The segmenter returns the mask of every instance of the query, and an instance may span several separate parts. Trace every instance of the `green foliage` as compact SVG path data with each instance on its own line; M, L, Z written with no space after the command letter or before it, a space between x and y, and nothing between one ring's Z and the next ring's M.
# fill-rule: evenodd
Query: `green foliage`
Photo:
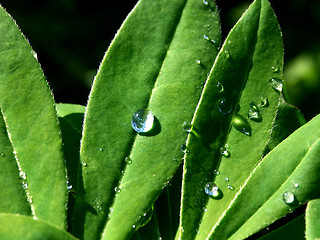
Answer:
M255 0L235 25L221 47L220 22L217 7L213 1L189 0L140 0L123 24L105 55L94 81L87 107L71 104L56 104L32 49L10 16L0 8L0 99L1 117L0 156L1 166L0 239L228 239L244 239L251 236L266 239L282 239L293 234L301 238L314 239L319 237L319 206L320 156L320 115L307 123L298 109L286 102L282 95L283 46L281 32L273 10L267 0ZM135 132L130 119L139 111L151 112L150 131ZM307 203L306 217L297 215ZM293 220L288 223L281 220L290 213ZM272 232L264 230L271 226Z

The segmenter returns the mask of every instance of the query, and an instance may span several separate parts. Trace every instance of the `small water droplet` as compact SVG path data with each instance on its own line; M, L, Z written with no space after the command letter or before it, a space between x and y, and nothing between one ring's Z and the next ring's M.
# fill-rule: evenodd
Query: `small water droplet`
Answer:
M219 150L221 155L227 158L229 158L231 154L230 153L226 147L221 147Z
M67 185L67 190L70 190L74 187L72 185Z
M26 173L22 171L19 172L19 177L24 180L26 180L27 176L26 178Z
M1 152L0 155L0 156L5 157L5 154Z
M119 187L115 187L114 190L116 193L120 193L121 192L121 188Z
M229 59L230 57L230 52L228 50L224 50L224 52L226 59Z
M196 59L195 62L200 65L201 63L202 62L198 59Z
M248 111L248 118L252 120L257 122L261 122L262 121L262 117L259 111L259 108L254 104L256 103L251 102L249 103L250 107Z
M98 148L100 149L98 150L102 152L103 150L103 148Z
M280 70L278 67L272 66L272 70L274 73L278 73Z
M260 104L257 106L262 107L268 107L269 105L269 103L268 98L264 97L260 97Z
M26 182L22 182L22 185L23 189L26 189L24 190L28 189L28 184Z
M297 188L299 187L299 184L298 183L294 183L294 187Z
M140 133L146 133L150 131L153 127L154 123L154 115L149 111L148 110L142 109L133 114L131 121L132 128L137 132Z
M206 5L208 5L209 4L207 0L203 0L203 4Z
M229 182L229 178L227 177L225 177L225 181Z
M219 82L217 84L217 89L220 93L224 92L224 88L222 84Z
M135 229L136 227L136 225L132 225L132 228Z
M283 200L286 204L290 205L294 203L295 201L295 195L291 192L284 192L282 198L283 196Z
M206 194L214 198L219 198L221 194L220 190L219 189L216 184L212 183L214 182L210 182L206 184L204 189Z
M83 167L87 167L87 163L82 161L81 163Z
M251 136L251 127L249 123L244 117L239 114L235 114L233 119L232 121L232 125L239 131L244 134L248 136Z
M31 50L31 53L35 59L39 59L37 57L37 53L33 50Z
M213 171L214 175L220 175L220 171L216 169Z
M130 157L127 157L126 156L125 161L129 166L132 162L132 159Z
M190 152L186 145L187 144L182 144L180 148L183 153L189 153Z
M182 125L183 130L188 133L192 132L191 131L192 125L190 122L186 121L184 121Z
M269 79L271 80L269 81L273 89L274 89L279 92L282 92L283 84L282 80L278 78L271 78L273 79Z
M204 35L203 38L209 42L213 44L217 43L214 41L216 40L211 39L206 35Z
M234 190L234 187L229 184L228 185L228 189L230 190Z
M231 104L227 99L223 98L219 100L218 107L220 112L224 114L228 114L232 112L232 106Z

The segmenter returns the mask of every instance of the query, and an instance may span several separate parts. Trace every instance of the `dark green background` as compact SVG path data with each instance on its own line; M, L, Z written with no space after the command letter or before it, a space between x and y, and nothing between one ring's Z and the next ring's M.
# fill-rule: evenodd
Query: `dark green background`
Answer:
M37 54L47 79L54 93L57 102L86 104L92 80L107 48L124 19L136 3L136 0L118 1L96 1L58 0L28 1L22 0L4 0L0 3L15 19ZM302 73L304 74L295 73L286 79L289 83L294 82L294 84L288 84L287 90L290 97L290 101L299 107L308 119L317 114L320 108L320 0L270 0L272 5L278 17L283 33L285 52L285 64L301 55L308 55L313 62L310 67L314 74ZM225 37L231 28L251 1L227 0L217 0L216 2L220 10L223 36Z

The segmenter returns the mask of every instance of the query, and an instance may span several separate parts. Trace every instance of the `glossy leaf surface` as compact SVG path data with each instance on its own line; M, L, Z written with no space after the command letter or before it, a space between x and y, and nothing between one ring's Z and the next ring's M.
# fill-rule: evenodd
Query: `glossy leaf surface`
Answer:
M188 147L190 151L185 158L183 192L180 228L178 239L207 239L213 226L223 215L228 206L256 165L262 158L266 147L271 137L271 133L276 117L279 101L279 91L272 87L270 80L274 78L281 79L283 62L283 49L280 29L272 9L267 1L263 0L253 3L230 32L221 49L210 74L193 120L193 127L188 139ZM210 182L215 183L219 189L219 196L211 199L205 192L205 185ZM251 117L252 109L257 113L256 118ZM271 69L276 66L280 70L276 72Z
M83 190L77 198L76 206L78 215L74 217L76 224L85 226L76 230L75 234L86 239L94 239L103 232L102 239L126 239L143 223L143 215L148 212L151 206L175 172L181 161L183 154L179 147L185 142L187 135L182 128L183 121L191 121L195 109L198 102L207 73L214 61L220 41L220 29L218 13L213 2L207 5L197 0L165 0L161 1L141 0L130 14L117 34L106 54L94 83L90 96L86 113L80 157L83 164ZM131 127L131 118L137 110L148 108L156 118L154 132L138 135ZM125 161L126 157L130 157L130 161Z
M7 132L17 161L22 171L26 173L27 193L29 196L31 209L34 216L55 225L60 228L65 228L66 218L66 211L65 206L67 201L66 174L59 126L52 94L46 82L42 71L38 63L34 52L11 17L7 14L3 8L0 8L0 63L0 106ZM19 170L14 173L19 175Z
M52 239L61 240L77 240L72 235L60 229L53 225L44 222L39 220L36 220L30 217L18 215L10 214L0 214L0 233L1 239L20 240L22 239L27 240L54 240Z

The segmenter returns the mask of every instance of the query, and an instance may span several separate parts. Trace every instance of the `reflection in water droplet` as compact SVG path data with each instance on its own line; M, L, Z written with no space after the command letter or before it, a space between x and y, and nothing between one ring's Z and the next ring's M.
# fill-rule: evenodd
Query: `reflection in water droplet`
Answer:
M212 182L210 182L206 184L204 189L206 194L214 198L218 198L220 195L221 194L218 187L217 186L217 185Z
M278 73L280 70L278 67L272 66L272 70L274 73Z
M287 204L289 205L294 203L295 201L295 195L291 192L284 192L282 198L283 196L283 201Z
M187 148L186 144L182 144L180 148L183 153L189 153L189 149Z
M254 121L258 122L262 121L262 117L259 111L259 108L252 102L249 103L250 107L248 111L248 118Z
M127 157L126 156L125 161L129 166L132 162L132 159L130 157Z
M230 156L230 153L227 149L226 147L221 147L219 150L221 155L227 158L231 157Z
M232 121L232 125L239 131L244 134L248 136L251 136L251 127L249 123L244 117L239 114L235 114L233 119Z
M154 115L149 111L148 110L142 109L133 114L131 121L132 128L137 132L140 133L146 133L150 131L153 127L154 123Z
M186 121L184 121L182 125L183 130L188 133L191 132L191 128L192 126L190 122Z
M223 98L219 100L218 107L220 112L224 114L228 114L232 112L232 106L231 104L227 99Z
M270 83L272 87L272 88L279 92L282 92L283 84L282 80L278 78L272 78L271 80L270 78Z
M264 97L260 97L260 104L257 106L262 107L268 107L269 105L269 103L268 98Z
M217 84L217 88L220 93L221 93L225 90L224 89L223 85L219 82Z

